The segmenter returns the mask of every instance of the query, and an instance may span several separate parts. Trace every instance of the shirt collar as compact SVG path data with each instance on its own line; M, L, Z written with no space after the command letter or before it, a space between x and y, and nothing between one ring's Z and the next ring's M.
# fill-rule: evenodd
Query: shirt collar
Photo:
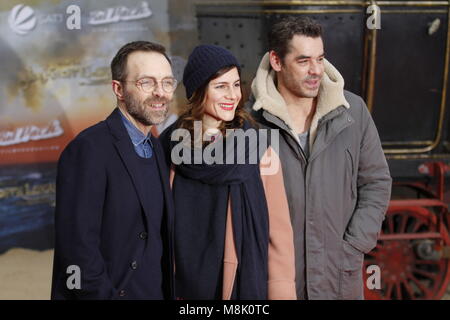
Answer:
M137 145L144 144L147 140L151 146L153 146L150 137L151 139L151 132L146 136L138 129L137 129L135 125L130 122L123 114L121 110L119 109L122 120L127 131L134 146L139 146Z

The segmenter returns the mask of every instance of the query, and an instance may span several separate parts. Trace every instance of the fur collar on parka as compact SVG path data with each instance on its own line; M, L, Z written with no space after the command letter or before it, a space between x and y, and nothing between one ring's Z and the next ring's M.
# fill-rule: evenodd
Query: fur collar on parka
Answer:
M297 134L292 129L291 118L288 112L285 101L277 89L275 83L275 71L271 68L269 60L269 53L266 53L262 59L252 84L252 92L255 99L253 110L257 111L263 109L284 121L290 129L292 135L298 140ZM310 147L313 144L317 131L318 122L322 117L343 104L347 108L351 107L344 97L344 79L335 67L325 59L325 70L319 90L316 111L311 122L310 133Z

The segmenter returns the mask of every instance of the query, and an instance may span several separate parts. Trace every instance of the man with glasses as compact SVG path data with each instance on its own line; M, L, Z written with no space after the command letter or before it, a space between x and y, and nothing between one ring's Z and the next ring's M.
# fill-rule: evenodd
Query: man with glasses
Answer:
M159 141L151 136L151 127L164 121L177 84L172 72L171 63L162 45L144 41L125 44L118 52L111 63L112 87L117 99L117 107L107 119L81 132L66 148L59 159L57 179L55 225L55 249L52 290L52 299L171 299L173 295L173 270L172 251L173 205L170 195L168 170Z

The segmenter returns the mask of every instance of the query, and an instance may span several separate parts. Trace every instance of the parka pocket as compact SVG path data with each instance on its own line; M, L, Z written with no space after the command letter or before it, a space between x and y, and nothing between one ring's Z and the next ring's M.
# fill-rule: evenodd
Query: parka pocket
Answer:
M358 300L363 299L363 283L362 270L363 266L364 254L352 246L347 241L343 240L342 243L342 250L343 256L342 265L340 273L340 283L339 287L340 293L340 299L347 300Z
M348 167L347 169L350 175L351 193L352 199L355 199L356 197L356 188L355 175L355 171L354 158L350 150L347 147L346 151L346 155L347 159L346 164Z

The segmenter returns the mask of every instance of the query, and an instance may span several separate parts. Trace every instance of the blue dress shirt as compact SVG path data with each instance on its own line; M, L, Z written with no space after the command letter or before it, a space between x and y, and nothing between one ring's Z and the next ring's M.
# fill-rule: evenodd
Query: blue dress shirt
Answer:
M120 112L122 120L128 133L133 144L136 152L140 157L145 158L151 158L153 153L153 146L151 140L151 132L146 136L138 129L124 116L122 112Z

